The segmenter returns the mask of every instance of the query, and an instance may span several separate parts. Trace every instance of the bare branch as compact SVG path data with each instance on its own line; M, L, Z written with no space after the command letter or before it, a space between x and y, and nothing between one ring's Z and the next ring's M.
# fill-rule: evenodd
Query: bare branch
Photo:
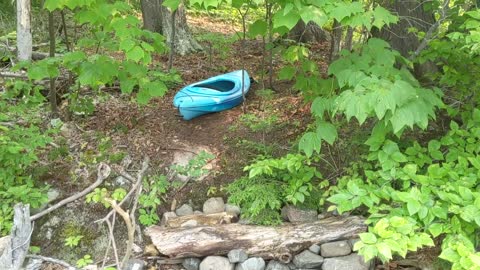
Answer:
M81 197L85 196L86 195L92 191L101 184L102 184L105 179L109 176L111 171L110 167L106 164L105 163L101 163L98 167L98 173L96 182L95 182L87 188L85 189L81 192L71 196L46 209L45 210L30 217L30 220L33 221L59 208L64 205L74 201Z
M80 269L73 266L64 261L57 259L52 258L38 255L26 255L27 258L36 259L42 260L43 261L52 263L60 265L65 267L69 270L80 270Z

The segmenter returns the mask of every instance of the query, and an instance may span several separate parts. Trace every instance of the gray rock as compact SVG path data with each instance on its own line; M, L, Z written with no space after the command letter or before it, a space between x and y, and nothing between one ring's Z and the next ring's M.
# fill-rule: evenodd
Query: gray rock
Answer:
M340 257L330 258L326 258L322 266L322 270L353 270L351 269L360 270L368 270L369 268L369 264L364 261L362 257L356 254L351 254L351 255Z
M182 266L187 270L198 270L201 262L202 261L198 258L188 258L184 260L183 259Z
M327 215L325 214L319 214L317 217L318 220L321 220L327 218Z
M177 217L178 216L174 213L176 212L166 212L164 213L163 213L161 221L161 225L165 225L166 223L169 219Z
M195 210L193 214L196 215L200 215L204 213L201 211Z
M210 214L223 212L225 209L225 205L222 197L215 197L214 198L210 198L206 201L205 202L203 206L203 212L206 214Z
M305 250L299 254L294 257L293 261L294 265L298 268L311 268L309 269L320 267L324 261L323 257L319 256L320 255L315 254L308 250Z
M356 239L352 239L348 240L349 244L353 251L353 249L355 244L361 240L358 238L354 238Z
M301 209L290 205L287 205L282 208L281 212L284 219L289 221L293 223L301 223L314 221L318 219L318 214L316 210Z
M315 244L314 244L310 246L309 249L312 252L316 254L319 254L321 249L319 245Z
M242 249L236 249L234 250L230 250L232 251L228 252L228 258L231 263L239 263L246 261L248 258L248 254Z
M220 256L207 256L200 264L199 270L234 270L234 264L230 263L230 262L227 258Z
M240 207L239 207L235 205L230 204L226 204L225 207L225 212L232 214L236 216L239 216L241 212L241 211Z
M25 268L25 270L38 270L42 269L43 260L37 259L30 259L29 258L28 263ZM0 254L2 253L0 250Z
M266 265L264 260L262 258L256 257L254 258L250 258L243 262L238 264L237 265L235 269L236 270L264 270Z
M182 206L177 209L176 210L175 212L177 216L181 216L192 215L193 213L193 209L190 205L186 204L183 204Z
M245 225L249 225L253 224L252 220L248 218L240 218L238 221L239 224Z
M322 244L321 247L321 256L326 257L336 257L343 256L347 255L351 253L351 247L348 241L335 241L337 242L333 242Z
M277 261L271 260L268 264L266 268L266 270L290 270L290 268L289 266L284 264Z
M119 176L115 178L114 183L115 186L125 186L130 183L129 182L127 179L122 176Z
M180 225L180 227L194 227L198 226L198 221L194 220L189 220L185 222Z
M122 269L127 270L141 270L145 269L145 263L143 260L135 259L131 259L126 262L125 266L122 267Z

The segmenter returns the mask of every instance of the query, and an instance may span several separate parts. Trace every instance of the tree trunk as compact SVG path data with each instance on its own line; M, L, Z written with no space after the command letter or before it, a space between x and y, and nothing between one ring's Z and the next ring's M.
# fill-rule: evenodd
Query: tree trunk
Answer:
M167 7L162 6L162 0L141 0L141 5L144 24L144 28L151 31L160 33L166 37L167 43L171 43L173 34L172 27L172 14ZM180 6L175 15L175 31L174 39L175 49L177 53L184 55L188 53L197 51L202 49L202 48L190 33L187 23L185 10L184 6Z
M435 10L426 11L424 5L425 1L421 0L414 0L410 1L387 1L381 2L382 6L388 9L399 16L399 22L389 27L385 27L380 31L372 31L373 36L386 40L390 44L392 48L399 51L401 55L407 58L418 48L421 42L414 33L409 33L409 28L414 27L420 31L426 33L435 22L435 18L433 12ZM421 78L426 72L432 72L436 70L435 66L429 63L415 66L415 74Z
M326 41L330 41L331 37L330 37L329 33L324 30L316 24L310 21L307 25L302 19L291 30L288 34L288 38L294 40L298 42L306 43L310 43Z
M165 228L157 226L152 226L146 229L146 234L151 237L153 243L161 254L176 258L195 257L200 257L212 255L224 255L234 249L244 249L250 256L268 259L275 259L288 263L294 255L314 244L319 244L337 240L355 238L358 233L365 232L367 227L362 218L352 216L347 218L341 217L330 218L310 223L273 227L233 224L210 226L203 226L191 228Z
M17 0L17 54L18 60L23 61L27 61L31 60L32 54L32 45L31 22L31 4L30 0Z
M49 50L49 57L54 57L55 55L55 49L56 45L55 40L54 21L53 12L48 12L49 34L50 49ZM50 80L50 84L49 99L53 116L54 118L58 116L57 100L56 95L57 95L55 81L56 79L51 77Z
M354 28L350 27L348 27L345 39L344 48L345 49L351 51L352 49L353 42L353 38Z

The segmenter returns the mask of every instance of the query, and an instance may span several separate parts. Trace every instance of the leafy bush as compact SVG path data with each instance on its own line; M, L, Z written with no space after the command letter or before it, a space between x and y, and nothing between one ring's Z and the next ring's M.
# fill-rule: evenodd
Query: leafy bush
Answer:
M29 172L38 160L38 153L52 140L49 136L50 131L43 131L37 125L37 112L35 108L38 104L32 103L15 105L9 102L4 96L0 95L0 201L0 235L5 234L9 232L12 224L13 210L13 205L19 202L26 204L30 204L32 208L38 207L47 200L45 192L45 188L39 187Z
M460 126L453 120L450 125L450 131L439 140L431 140L424 147L416 141L407 147L400 147L394 142L388 139L380 143L381 147L371 148L367 161L358 172L342 178L335 190L335 194L328 199L340 213L355 210L366 213L368 217L367 222L370 226L369 232L361 235L361 241L354 246L368 261L377 256L383 261L391 260L394 253L404 257L408 251L414 251L423 246L434 246L433 239L441 236L442 242L441 258L452 263L452 269L477 269L480 265L480 254L475 248L478 244L477 236L480 228L480 193L478 189L480 166L480 110L475 109L472 115Z

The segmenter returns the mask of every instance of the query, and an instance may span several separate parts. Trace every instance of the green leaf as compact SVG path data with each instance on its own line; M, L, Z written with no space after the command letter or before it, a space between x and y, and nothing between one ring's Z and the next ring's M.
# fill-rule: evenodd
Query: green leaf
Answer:
M305 153L308 157L312 156L314 150L315 151L320 152L321 145L321 141L317 134L313 132L308 132L304 134L300 140L299 145L299 150L304 151Z
M361 233L359 236L362 242L366 244L373 244L377 243L377 237L372 233Z
M126 52L127 59L130 59L136 62L137 62L142 59L145 55L144 50L139 46L134 46L130 51Z
M443 228L443 224L438 223L434 223L430 225L428 229L430 233L431 233L433 237L437 237L441 234L442 234L444 229Z
M283 80L289 80L293 79L296 73L296 71L295 67L288 65L286 66L284 66L280 71L278 75L278 79Z
M171 11L175 11L179 6L181 2L181 0L164 0L162 4L164 6L170 8Z
M273 19L273 23L275 28L285 27L289 30L291 30L298 22L300 18L299 14L295 11L292 11L285 15L284 16L281 12L277 12L274 16Z
M319 138L326 141L328 144L333 145L333 144L337 137L338 136L337 131L334 125L330 123L323 121L321 121L317 123L317 129L316 131Z
M265 36L266 35L268 26L266 21L264 20L258 20L249 26L249 36L253 38L254 38L259 35L261 36Z
M381 242L376 244L376 248L377 248L382 261L387 261L392 259L392 255L390 247L385 243Z
M421 204L417 201L413 199L408 202L407 203L407 208L410 215L414 215L415 214L420 210Z

